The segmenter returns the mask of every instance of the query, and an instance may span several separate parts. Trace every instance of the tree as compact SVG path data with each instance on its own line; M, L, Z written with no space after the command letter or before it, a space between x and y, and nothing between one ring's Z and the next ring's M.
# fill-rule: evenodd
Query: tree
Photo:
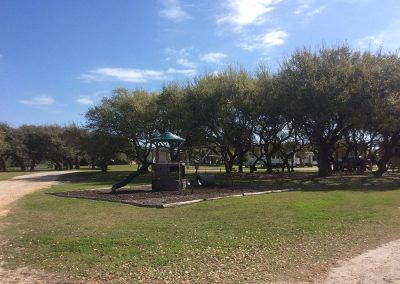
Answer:
M23 147L26 156L29 161L30 167L30 171L34 171L37 164L45 160L49 157L49 151L51 143L51 138L45 126L41 126L27 125L22 125L19 129L21 135Z
M199 131L204 134L209 145L217 145L225 163L226 172L231 172L236 158L239 165L239 172L243 172L243 166L245 155L249 150L251 145L252 132L251 115L251 105L254 95L254 80L247 71L241 68L236 69L232 67L229 67L223 71L217 74L207 74L200 77L195 80L189 94L188 109L195 108L190 119Z
M93 167L95 165L99 166L102 172L106 172L111 161L116 158L117 154L127 145L125 145L128 141L123 137L101 133L92 132L88 132L84 141L82 145L85 150L90 158L91 158Z
M129 157L135 160L139 163L145 163L150 152L151 148L151 138L156 135L159 123L158 117L157 98L156 94L153 94L140 90L129 92L125 89L118 89L113 92L112 98L103 98L100 104L89 109L86 115L87 121L87 127L98 134L107 135L111 137L117 136L125 139L127 143L123 144L125 148L121 148L120 152L126 153Z
M341 46L336 48L321 48L318 52L314 53L304 49L295 52L288 60L284 61L277 77L281 94L286 95L291 103L287 106L294 118L297 125L302 127L302 131L307 139L315 146L320 176L327 176L331 170L331 158L336 144L351 127L357 115L365 116L362 101L365 99L361 90L363 73L360 61L360 54L351 50L348 46ZM359 109L355 113L354 109Z
M276 89L276 85L273 77L265 66L260 66L257 71L256 82L256 88L255 97L252 103L252 118L254 130L252 153L257 158L254 163L254 165L260 160L264 162L268 172L271 173L273 169L272 161L272 157L280 151L282 144L290 138L291 134L287 127L290 120L285 114L285 109L288 107L285 101L286 96L280 96Z
M375 174L380 176L387 171L386 165L394 154L394 149L399 146L400 142L400 59L397 53L392 53L384 54L381 50L376 54L365 53L364 58L366 73L365 80L367 88L365 88L367 94L369 106L367 118L364 121L364 127L368 129L372 133L376 133L374 141L379 148L379 160L377 161L378 169Z
M3 123L0 123L0 171L6 171L6 164L7 154L9 153L10 149L10 145L7 140L6 133L9 126Z

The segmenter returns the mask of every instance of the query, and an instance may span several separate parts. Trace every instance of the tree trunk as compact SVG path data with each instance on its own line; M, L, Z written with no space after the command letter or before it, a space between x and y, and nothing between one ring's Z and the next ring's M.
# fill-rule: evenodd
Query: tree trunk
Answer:
M138 170L142 165L146 164L147 160L139 160L141 161L137 161ZM144 169L143 173L149 173L149 167L148 167Z
M2 158L0 158L0 172L5 172L6 170L6 164L4 159Z
M238 161L238 171L239 173L243 173L243 169L244 157L244 152L243 150L239 150Z
M391 155L389 150L388 152L386 148L385 151L385 152L381 159L377 162L378 170L374 172L374 175L377 177L381 177L387 170L387 163L390 161Z
M231 173L233 168L233 163L230 159L229 161L227 161L223 164L225 164L225 172L227 173Z
M34 171L35 170L36 162L33 160L32 159L30 166L30 171Z
M267 171L268 173L272 173L273 171L271 156L270 155L266 155L266 161Z
M317 157L318 165L318 176L324 177L329 175L331 171L330 154L325 145L319 145L318 148L318 153Z
M100 163L100 168L102 172L107 172L108 168L108 164L103 162Z
M292 173L293 172L294 172L295 159L295 155L294 153L291 157L290 169Z
M13 158L17 163L20 167L21 171L24 171L22 172L26 171L26 167L25 163L23 159L16 155L15 155L11 157L13 157Z

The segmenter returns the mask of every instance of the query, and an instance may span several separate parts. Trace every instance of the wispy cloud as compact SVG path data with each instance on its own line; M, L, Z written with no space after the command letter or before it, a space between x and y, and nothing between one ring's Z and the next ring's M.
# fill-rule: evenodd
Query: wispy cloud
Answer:
M202 54L200 55L200 59L208 63L218 63L223 60L223 59L227 57L227 55L223 53L219 52L209 52L211 53Z
M195 69L181 69L169 68L166 72L166 73L171 74L177 74L189 76L193 76L197 74L197 70Z
M225 9L228 11L217 17L217 24L227 24L232 27L234 32L239 32L245 27L249 25L260 24L265 22L265 15L273 10L278 3L282 2L282 0L227 0Z
M40 106L46 106L54 104L56 102L55 99L49 96L45 95L40 95L42 96L37 96L27 100L19 100L19 103L27 105Z
M295 15L303 17L304 20L308 20L314 16L319 14L324 11L326 7L327 6L323 5L318 6L314 4L315 0L297 0L297 4L298 4L297 8L293 12Z
M397 20L387 27L387 28L376 34L363 37L356 40L356 44L362 48L374 49L382 47L386 49L398 49L400 45L400 20Z
M180 69L170 68L166 70L152 70L142 69L120 68L104 67L106 68L98 68L87 72L80 75L78 78L84 82L92 82L115 81L120 81L134 83L145 83L150 81L159 80L164 80L168 79L168 75L177 74L185 75L190 76L196 73L196 69L192 68L188 69Z
M98 91L94 93L87 94L75 97L75 103L87 106L91 106L93 105L104 97L111 93L110 92L103 90L102 91Z
M105 68L99 68L95 69L83 74L81 74L79 78L83 81L87 82L98 81L122 81L136 83L143 83L152 80L161 80L166 79L162 71L154 70L133 69L127 68L115 68L107 67Z
M312 0L297 0L298 5L296 9L294 10L294 14L298 15L302 14L307 10L309 9L312 2Z
M281 22L281 14L275 11L284 0L226 0L225 5L225 11L221 14L217 16L216 22L218 25L220 35L231 35L237 46L245 50L250 51L258 49L269 49L272 47L284 44L289 34L281 27L286 25ZM310 0L302 0L305 1L312 1Z
M276 30L278 31L272 31L267 33L261 37L261 44L267 47L269 47L281 45L285 43L285 39L286 39L288 35L287 32L280 30Z
M177 64L178 64L185 67L192 68L192 69L197 67L196 63L193 62L185 58L178 58L177 60Z
M159 15L170 20L177 22L187 20L192 18L182 7L182 6L178 0L160 0L162 7L159 11Z
M263 35L252 38L248 38L238 43L238 46L246 50L251 51L255 49L266 49L281 45L285 43L288 36L287 32L283 30L275 30L267 33Z
M92 98L81 96L83 97L80 97L76 98L75 102L82 105L94 105L94 100Z

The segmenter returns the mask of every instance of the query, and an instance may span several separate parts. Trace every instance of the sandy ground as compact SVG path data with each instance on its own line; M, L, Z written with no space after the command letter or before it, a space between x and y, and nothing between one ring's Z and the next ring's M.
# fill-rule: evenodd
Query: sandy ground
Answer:
M314 281L317 283L324 283L328 284L337 283L400 283L400 239L386 244L378 248L374 249L347 261L340 262L337 267L332 269L324 280ZM57 178L62 174L69 173L64 171L62 172L43 172L17 177L4 181L0 181L0 217L7 214L11 203L25 195L43 188L49 187L57 183ZM1 260L0 254L0 283L68 283L61 276L47 274L43 272L24 267L16 270L7 270L3 267L4 263Z
M58 177L62 174L73 172L73 171L54 171L50 172L43 172L20 176L18 176L8 180L0 181L0 223L1 221L1 217L8 214L11 203L25 195L44 188L47 188L57 183ZM14 270L8 270L4 268L4 263L0 254L0 283L63 283L64 281L61 277L54 275L50 275L40 271L30 269L25 267ZM6 245L6 243L1 243L0 245Z
M338 267L332 269L323 283L329 284L338 283L400 283L400 240L395 240L375 249L367 251L367 252L347 261L340 262Z

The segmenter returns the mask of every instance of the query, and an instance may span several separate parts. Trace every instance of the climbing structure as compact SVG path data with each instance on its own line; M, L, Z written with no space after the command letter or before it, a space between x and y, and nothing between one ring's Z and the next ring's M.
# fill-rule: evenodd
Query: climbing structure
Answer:
M180 147L186 139L182 138L169 132L166 132L155 137L151 140L155 147L155 160L152 166L152 191L159 191L185 190L187 182L185 176L185 164L180 161Z
M128 184L139 175L147 171L150 165L152 169L152 191L162 191L185 190L187 182L185 176L185 164L180 161L180 146L184 143L185 139L169 132L166 132L157 136L150 140L154 145L155 157L151 162L149 161L136 171L121 181L115 183L112 187L112 193L116 193L116 190Z

